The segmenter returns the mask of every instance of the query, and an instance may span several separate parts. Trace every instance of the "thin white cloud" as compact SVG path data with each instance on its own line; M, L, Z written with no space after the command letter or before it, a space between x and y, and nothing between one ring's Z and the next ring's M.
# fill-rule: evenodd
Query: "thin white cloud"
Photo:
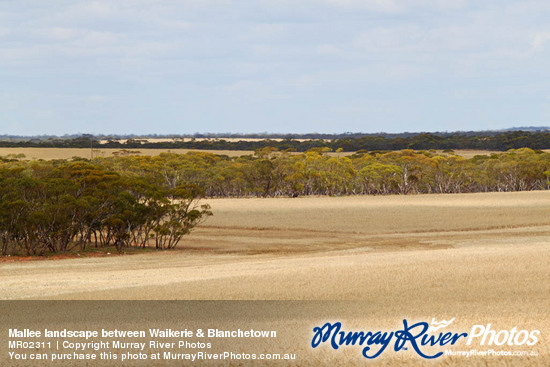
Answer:
M534 35L532 41L532 50L534 51L538 50L543 47L546 43L550 41L550 31L542 31L544 32L539 32Z
M335 55L341 52L341 50L336 46L332 44L323 44L315 47L316 52L321 55Z
M362 10L384 13L400 13L420 8L439 10L458 10L466 8L468 5L468 0L409 0L405 1L391 0L325 0L329 5L347 9Z
M399 5L396 1L390 0L324 0L330 5L340 7L348 9L357 9L380 12L387 13L394 13L403 10L403 7Z

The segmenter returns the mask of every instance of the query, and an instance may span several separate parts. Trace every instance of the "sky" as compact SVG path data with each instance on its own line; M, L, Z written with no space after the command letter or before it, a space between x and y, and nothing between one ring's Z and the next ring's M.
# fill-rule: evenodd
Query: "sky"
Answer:
M114 0L82 1L60 0L0 0L0 134L28 135L89 133L100 134L153 134L232 133L307 133L456 131L498 129L516 126L550 126L550 1L464 0L233 0Z

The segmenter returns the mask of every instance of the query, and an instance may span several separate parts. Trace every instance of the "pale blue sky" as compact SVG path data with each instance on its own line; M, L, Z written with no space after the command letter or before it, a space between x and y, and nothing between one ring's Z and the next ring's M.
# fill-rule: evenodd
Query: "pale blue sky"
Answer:
M0 134L131 133L271 132L275 133L443 131L492 129L530 125L550 125L550 1L384 0L267 0L252 1L194 0L117 0L81 1L59 0L0 0Z

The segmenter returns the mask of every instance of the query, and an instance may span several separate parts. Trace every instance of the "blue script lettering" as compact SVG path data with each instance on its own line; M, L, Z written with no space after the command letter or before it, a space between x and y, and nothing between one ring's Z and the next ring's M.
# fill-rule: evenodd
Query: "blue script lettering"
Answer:
M393 350L397 351L401 350L405 345L407 341L409 341L414 350L421 356L424 358L429 359L437 358L443 354L443 352L440 352L432 356L429 356L422 353L417 344L416 339L425 334L429 327L429 324L425 322L420 322L409 327L406 319L403 319L404 329L395 333L397 339ZM423 328L416 335L412 335L411 330L419 327Z
M314 334L311 343L312 348L316 348L321 344L329 341L332 348L336 350L343 346L356 345L363 346L362 354L365 358L372 359L377 357L388 347L395 335L394 351L406 350L405 346L409 344L418 355L427 359L432 359L440 357L444 352L440 352L433 355L426 355L420 348L419 344L423 346L427 345L431 346L451 344L455 344L460 337L467 337L467 333L456 334L448 333L445 334L441 333L437 336L426 334L429 328L429 324L425 322L419 322L413 325L409 325L405 318L403 321L403 330L392 332L351 331L347 332L341 330L342 326L340 322L330 323L325 323L322 327L317 326L313 328ZM372 345L381 346L376 352L370 355L368 355Z
M337 322L333 324L329 323L324 324L322 327L315 327L313 330L314 334L311 345L315 349L319 344L330 340L331 347L336 350L343 345L362 345L366 343L367 345L363 350L363 356L370 359L375 358L381 354L390 343L394 333L380 332L381 331L375 333L362 331L358 332L347 332L341 331L341 322ZM366 353L371 349L370 345L383 345L374 355L370 356Z

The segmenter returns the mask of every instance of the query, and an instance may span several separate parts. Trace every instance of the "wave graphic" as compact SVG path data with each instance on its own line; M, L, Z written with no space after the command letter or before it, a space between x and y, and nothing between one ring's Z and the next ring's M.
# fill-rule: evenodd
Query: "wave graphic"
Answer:
M430 325L427 331L428 332L434 332L440 329L444 328L448 326L453 322L455 318L451 318L453 319L449 320L450 321L442 320L439 322L436 321L435 318L432 318L431 327Z

